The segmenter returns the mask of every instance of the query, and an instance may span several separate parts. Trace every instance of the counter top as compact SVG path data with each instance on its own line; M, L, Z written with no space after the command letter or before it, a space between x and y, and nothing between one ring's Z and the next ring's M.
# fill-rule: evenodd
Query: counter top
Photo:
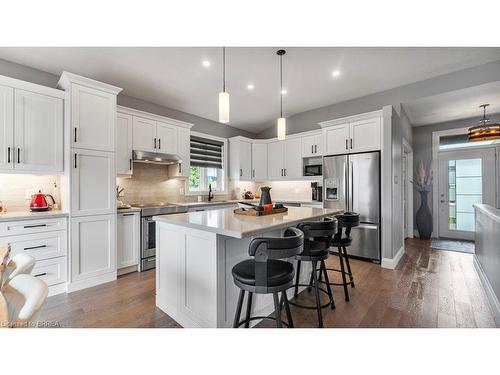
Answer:
M237 202L258 203L260 199L240 199L238 200L233 200L215 201L207 202L209 201L197 202L178 202L174 204L186 207L197 207L210 206L223 205L236 204ZM280 199L273 199L273 203L288 203L305 204L309 204L322 205L323 202L302 200Z
M69 214L60 210L51 210L42 212L20 211L12 211L4 212L0 213L0 222L13 221L23 220L42 219L49 218L68 217Z
M498 209L492 206L484 204L473 204L474 208L481 211L491 218L499 223L500 223L500 209Z
M136 212L140 212L141 210L141 208L135 207L130 207L132 208L121 209L117 209L117 214L129 213Z
M305 207L289 207L286 213L277 214L257 217L251 216L237 215L233 213L233 208L219 209L178 214L154 216L153 219L160 223L166 223L208 231L230 237L239 238L248 237L265 231L293 226L303 221L314 220L341 212L341 210Z

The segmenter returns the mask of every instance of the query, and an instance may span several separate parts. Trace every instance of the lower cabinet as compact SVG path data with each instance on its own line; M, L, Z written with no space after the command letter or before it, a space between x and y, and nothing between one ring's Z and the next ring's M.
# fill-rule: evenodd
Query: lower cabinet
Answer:
M101 215L81 217L75 217L71 219L71 279L67 290L72 291L81 289L116 279L116 214L110 214L108 215Z
M132 213L122 213L117 215L117 269L122 269L128 267L137 266L139 262L140 240L140 212L134 212Z

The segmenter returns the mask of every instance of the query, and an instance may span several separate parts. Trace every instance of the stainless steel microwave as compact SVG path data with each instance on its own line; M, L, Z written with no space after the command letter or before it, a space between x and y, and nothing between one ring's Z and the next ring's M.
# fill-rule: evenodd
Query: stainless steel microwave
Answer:
M308 165L304 166L304 176L321 176L322 174L322 165L320 164L316 165Z

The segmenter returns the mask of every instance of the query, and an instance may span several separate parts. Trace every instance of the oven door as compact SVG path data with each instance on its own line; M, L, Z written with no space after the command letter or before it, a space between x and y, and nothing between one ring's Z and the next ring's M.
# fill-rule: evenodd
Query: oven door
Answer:
M142 236L141 257L142 259L155 256L156 248L156 232L155 234L156 227L155 223L151 217L143 217L142 220Z

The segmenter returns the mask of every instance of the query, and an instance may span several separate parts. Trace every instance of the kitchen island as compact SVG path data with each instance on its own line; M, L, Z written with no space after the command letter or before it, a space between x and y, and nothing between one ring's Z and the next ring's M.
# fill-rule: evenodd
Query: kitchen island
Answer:
M260 217L235 215L232 208L159 216L153 218L156 222L156 305L184 327L232 327L238 296L238 289L233 282L231 270L236 263L248 258L248 246L253 237L268 236L280 237L288 226L295 226L300 222L317 220L341 212L333 209L289 207L288 212ZM255 295L253 301L253 314L268 315L274 311L272 295ZM308 283L310 268L301 266L301 282ZM289 296L292 297L292 290L288 290Z

